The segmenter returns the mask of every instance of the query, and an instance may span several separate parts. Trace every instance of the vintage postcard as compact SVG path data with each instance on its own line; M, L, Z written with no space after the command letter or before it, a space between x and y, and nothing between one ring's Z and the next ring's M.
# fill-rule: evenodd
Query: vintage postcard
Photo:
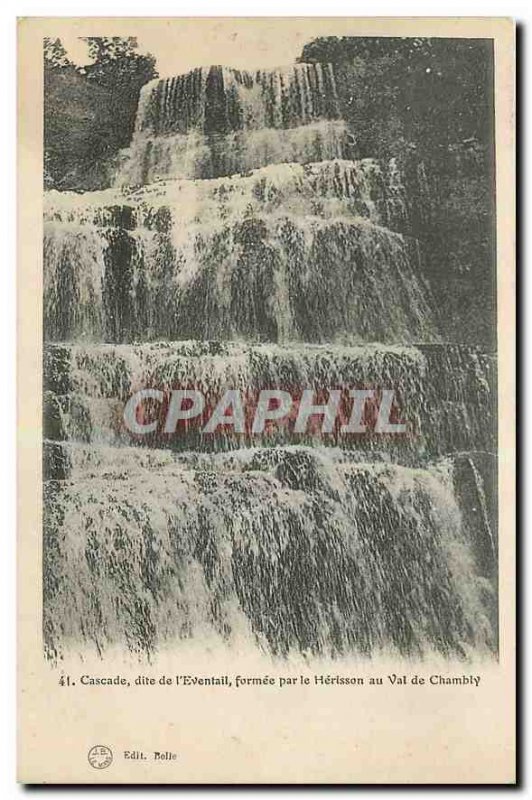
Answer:
M19 20L19 332L18 732L19 780L25 783L267 784L502 784L515 782L515 506L514 25L510 19L231 18L25 18Z

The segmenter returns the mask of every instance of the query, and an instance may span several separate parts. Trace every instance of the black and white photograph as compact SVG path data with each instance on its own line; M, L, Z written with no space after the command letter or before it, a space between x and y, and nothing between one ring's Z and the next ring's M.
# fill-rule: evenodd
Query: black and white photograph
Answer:
M334 784L511 783L515 780L515 383L514 144L514 23L508 18L441 18L35 17L19 19L18 375L19 577L19 780L30 783Z
M160 77L155 53L144 53L132 37L91 37L85 40L87 63L77 65L59 38L44 40L44 440L43 619L46 653L54 661L70 650L124 648L147 657L190 638L259 648L279 658L392 654L420 658L434 653L466 662L474 653L497 658L496 272L495 268L493 42L485 39L317 37L305 43L295 62L278 68L243 70L220 64Z

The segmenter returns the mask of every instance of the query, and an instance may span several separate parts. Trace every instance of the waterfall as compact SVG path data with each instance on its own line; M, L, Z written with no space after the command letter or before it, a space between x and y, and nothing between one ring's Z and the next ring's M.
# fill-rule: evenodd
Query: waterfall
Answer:
M492 359L475 348L419 345L415 347L374 345L354 347L336 346L281 346L192 341L133 345L47 345L45 369L46 438L60 442L98 442L129 446L134 439L123 423L123 405L136 390L152 386L168 392L179 386L193 385L205 395L219 398L227 387L240 390L243 394L257 392L264 387L293 391L299 387L313 388L391 386L401 400L401 413L409 422L409 436L391 439L387 444L387 455L414 463L454 452L493 450L493 410L490 403L494 384ZM166 437L157 433L136 444L159 447L225 450L258 443L257 435L244 437L231 431L213 437L191 428L178 437ZM343 440L344 447L380 455L382 450L382 435L375 435ZM293 442L293 433L285 428L264 435L264 443L271 446ZM312 442L311 434L296 438L302 443ZM331 436L329 444L337 444L337 437ZM166 409L161 406L161 420Z
M300 63L284 69L250 72L215 66L147 84L141 92L134 134L111 189L85 193L48 191L44 207L44 635L48 656L57 660L71 650L94 649L100 656L115 645L149 658L160 648L203 636L258 649L276 656L374 657L383 653L417 658L435 654L462 659L497 651L497 563L495 429L496 359L473 344L441 342L437 301L428 289L418 242L429 186L424 164L406 165L399 159L350 159L348 127L342 117L333 67ZM166 393L188 385L201 390L208 401L230 388L251 396L265 389L394 389L408 435L323 436L282 427L256 434L225 430L214 436L190 425L174 438L157 431L141 439L124 426L124 407L134 392L151 387Z
M171 133L187 133L192 129L199 129L206 133L222 133L237 129L292 128L320 119L339 119L340 109L332 65L310 64L295 64L283 69L248 71L217 66L196 69L184 75L166 79L156 79L142 88L135 132L148 131L156 135Z
M378 651L412 656L438 653L463 658L475 647L487 652L494 644L489 608L483 597L494 603L489 581L476 575L460 510L453 495L449 465L426 471L397 466L344 463L314 450L268 450L270 465L251 451L233 462L211 460L205 464L161 463L131 472L130 461L138 465L135 454L122 453L123 467L101 464L92 476L51 484L45 536L46 572L48 578L45 629L54 656L59 643L88 642L100 653L112 642L124 641L132 652L153 653L160 641L185 639L213 632L227 641L255 640L265 649L282 657L294 651L310 656L374 655Z
M342 158L347 146L346 125L341 119L334 74L331 65L297 64L285 69L250 72L218 67L199 69L178 77L153 81L142 89L134 137L117 177L117 185L145 184L169 178L209 178L246 171L270 164L286 162L308 162Z
M135 191L112 190L86 195L52 192L47 199L45 215L45 326L47 340L89 339L120 342L141 339L229 339L358 343L362 341L433 341L438 339L428 292L419 268L419 253L416 240L397 229L410 214L405 190L398 187L397 166L367 159L360 162L336 161L305 165L272 165L245 177L199 181L174 181ZM192 313L197 306L206 309L202 316Z

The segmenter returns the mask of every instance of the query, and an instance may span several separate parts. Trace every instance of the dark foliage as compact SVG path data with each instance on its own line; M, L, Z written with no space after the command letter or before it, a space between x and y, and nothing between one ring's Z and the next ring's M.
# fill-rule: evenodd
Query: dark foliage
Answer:
M129 144L133 130L140 88L157 75L154 56L138 54L136 40L131 37L88 37L87 42L92 63L80 69L70 62L60 40L46 39L44 43L44 85L46 101L44 125L45 159L45 187L50 188L82 190L97 188L108 185L119 151Z
M412 164L411 170L422 163L427 182L417 199L421 209L420 222L415 233L421 243L426 273L441 306L442 332L452 340L475 341L495 348L495 247L494 224L495 195L494 158L493 42L486 39L470 39L351 37L327 37L314 40L303 48L301 62L328 62L334 64L343 117L350 124L354 157L397 157Z
M490 143L492 138L492 45L490 40L453 39L329 37L315 40L304 47L300 61L306 62L330 62L336 64L337 84L345 119L357 125L355 134L360 157L401 154L405 148L418 150L423 154L459 141Z

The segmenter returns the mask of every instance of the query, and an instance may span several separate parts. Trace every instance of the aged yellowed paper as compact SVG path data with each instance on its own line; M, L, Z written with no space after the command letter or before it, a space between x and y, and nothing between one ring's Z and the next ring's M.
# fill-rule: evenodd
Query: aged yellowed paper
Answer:
M514 24L509 19L231 18L27 18L19 20L18 373L18 620L19 780L28 783L506 783L515 782L515 487Z

